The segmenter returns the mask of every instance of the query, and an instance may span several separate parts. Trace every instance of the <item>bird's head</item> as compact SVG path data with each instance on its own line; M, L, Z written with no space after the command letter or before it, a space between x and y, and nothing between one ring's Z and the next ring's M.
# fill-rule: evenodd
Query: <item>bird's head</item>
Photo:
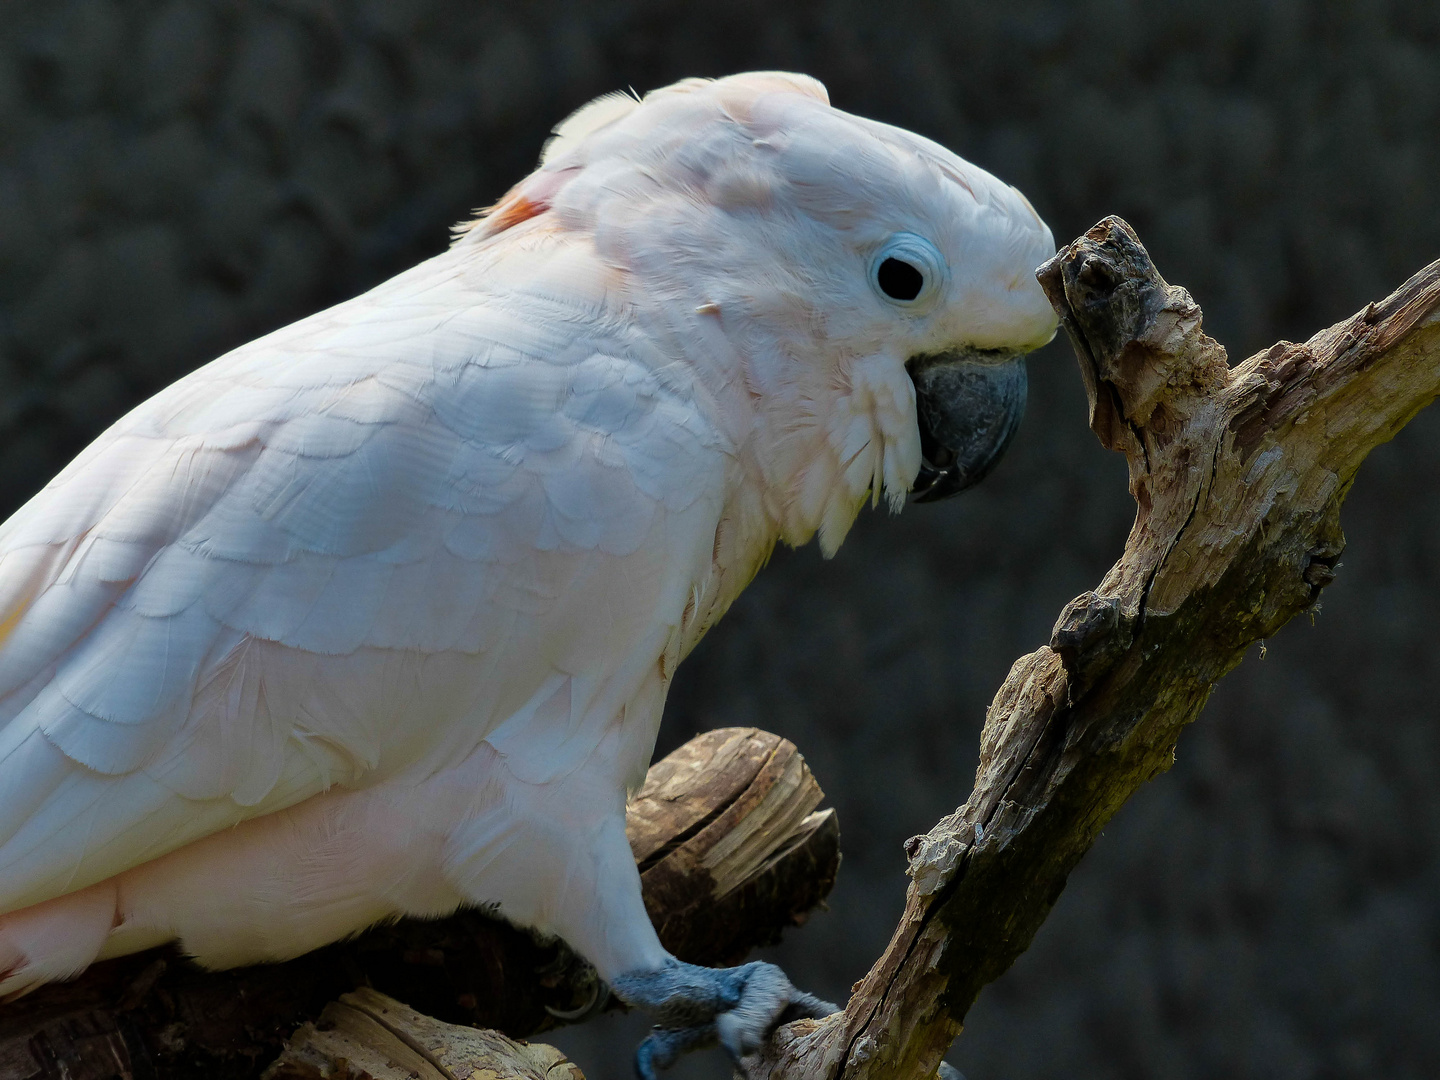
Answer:
M1057 320L1033 273L1054 251L1053 236L1021 193L926 138L832 108L823 86L805 75L752 72L714 81L694 79L636 98L615 94L588 105L557 128L538 169L497 204L463 239L483 240L542 215L550 228L582 236L623 279L625 302L688 362L727 415L739 451L762 480L768 512L790 543L803 543L817 532L826 555L836 550L867 497L900 508L908 492L921 502L953 495L986 476L1010 442L1023 413L1027 388L1023 356L1052 338Z

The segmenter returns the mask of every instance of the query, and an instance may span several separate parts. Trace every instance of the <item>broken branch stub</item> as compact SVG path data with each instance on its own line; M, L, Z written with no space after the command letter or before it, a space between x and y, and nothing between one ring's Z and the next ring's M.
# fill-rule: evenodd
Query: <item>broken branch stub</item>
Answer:
M1222 347L1202 332L1200 309L1186 291L1163 281L1129 225L1111 216L1061 251L1037 273L1074 347L1089 400L1090 425L1102 444L1125 454L1137 510L1124 552L1096 589L1065 606L1048 645L1016 661L987 712L974 788L967 802L928 833L907 843L912 879L904 915L885 953L856 988L843 1014L784 1027L748 1069L753 1078L873 1080L932 1076L982 986L999 976L1029 944L1079 860L1107 821L1141 783L1170 767L1179 731L1197 716L1216 681L1238 663L1249 645L1272 635L1294 615L1313 608L1342 551L1339 508L1366 454L1393 435L1440 391L1440 261L1423 269L1390 297L1301 344L1282 342L1231 369Z
M840 860L838 820L834 809L816 810L824 793L793 743L755 728L723 728L702 734L652 766L627 808L627 834L640 871L646 907L665 947L688 962L722 966L738 963L753 947L777 943L782 927L801 924L832 889Z
M360 987L326 1006L317 1022L304 1024L289 1040L279 1058L260 1074L260 1080L586 1080L580 1069L553 1047L516 1040L494 1031L440 1022L368 987Z

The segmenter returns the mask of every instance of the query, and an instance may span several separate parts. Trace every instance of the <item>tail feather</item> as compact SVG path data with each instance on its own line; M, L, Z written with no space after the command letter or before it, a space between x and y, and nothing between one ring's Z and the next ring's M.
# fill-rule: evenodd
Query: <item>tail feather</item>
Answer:
M0 916L0 1001L13 1000L46 983L65 980L76 976L98 957L117 919L117 895L114 881L106 881L91 887Z

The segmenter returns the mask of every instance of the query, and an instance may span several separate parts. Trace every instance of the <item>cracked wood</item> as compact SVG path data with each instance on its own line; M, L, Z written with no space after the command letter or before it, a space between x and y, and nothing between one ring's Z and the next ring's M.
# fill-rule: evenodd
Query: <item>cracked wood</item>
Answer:
M1232 368L1222 347L1202 332L1200 308L1184 289L1165 283L1129 225L1111 216L1061 251L1037 273L1074 347L1089 402L1089 424L1103 445L1126 455L1137 514L1123 553L1095 590L1066 605L1047 645L1016 661L987 712L975 785L965 805L906 846L912 880L904 914L886 951L855 989L843 1014L783 1027L747 1071L768 1080L888 1080L932 1076L981 988L1004 972L1029 943L1098 832L1139 785L1170 767L1179 732L1198 715L1217 680L1297 613L1313 610L1343 551L1339 509L1367 453L1393 435L1440 391L1440 261L1424 268L1391 296L1300 344L1282 342Z

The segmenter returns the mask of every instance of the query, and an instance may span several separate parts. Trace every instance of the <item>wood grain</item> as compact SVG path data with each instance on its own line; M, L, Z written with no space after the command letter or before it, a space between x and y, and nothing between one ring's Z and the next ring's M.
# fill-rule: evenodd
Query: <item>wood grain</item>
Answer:
M317 1022L304 1024L277 1059L262 1074L261 1080L585 1080L582 1071L554 1047L515 1040L493 1031L442 1023L374 990L362 987L327 1005Z
M1170 767L1179 732L1197 717L1217 680L1239 663L1248 647L1316 605L1344 547L1338 512L1362 461L1375 446L1391 437L1440 391L1440 261L1425 268L1389 297L1300 344L1282 342L1232 368L1221 345L1203 333L1201 309L1184 289L1166 284L1128 224L1108 217L1038 270L1038 276L1074 346L1088 398L1090 426L1104 446L1125 454L1137 514L1123 553L1098 586L1064 607L1048 644L1016 661L987 712L974 788L962 807L907 845L911 880L904 914L886 950L853 994L843 1014L783 1027L748 1072L772 1080L896 1080L932 1076L981 988L1005 971L1031 940L1099 831L1136 789Z

